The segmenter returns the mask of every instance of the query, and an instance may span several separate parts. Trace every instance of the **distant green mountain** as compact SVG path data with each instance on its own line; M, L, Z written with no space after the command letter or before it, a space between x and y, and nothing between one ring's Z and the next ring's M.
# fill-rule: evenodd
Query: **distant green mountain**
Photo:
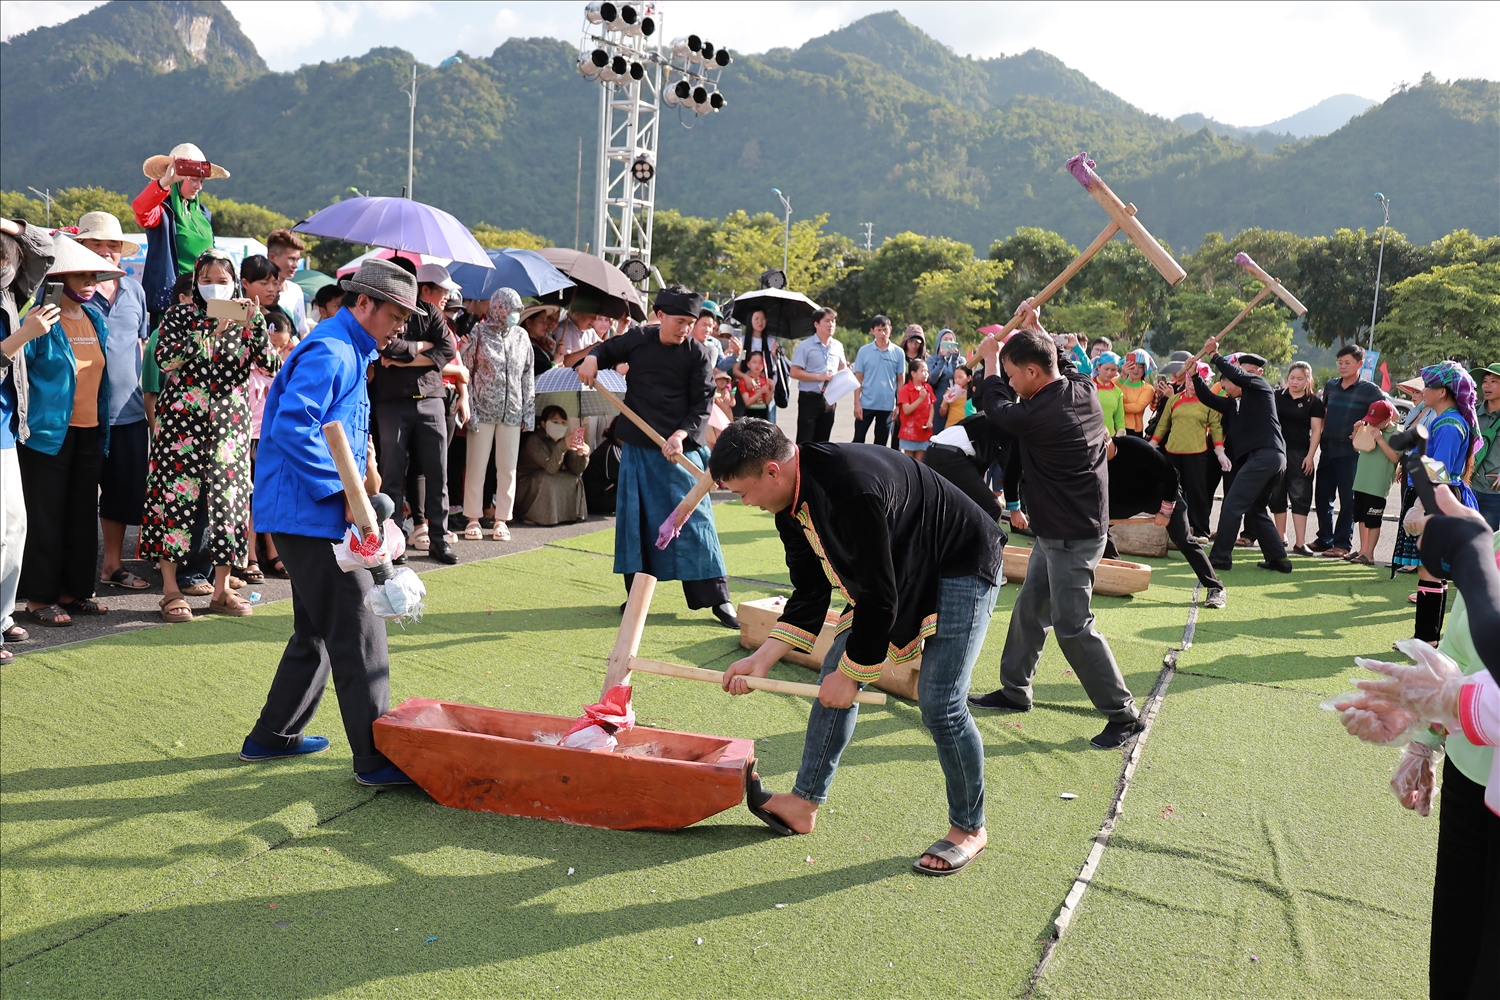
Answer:
M1270 149L1142 112L1040 50L986 61L960 57L890 11L871 16L804 45L736 59L723 78L727 110L702 119L665 109L657 204L700 217L774 208L773 185L788 193L799 218L829 212L831 228L852 235L872 221L877 240L905 230L953 237L982 249L1023 225L1050 228L1081 244L1101 229L1105 217L1061 166L1069 155L1087 148L1117 193L1136 204L1151 232L1186 250L1207 232L1261 227L1311 235L1378 223L1371 191L1392 197L1394 223L1415 241L1429 241L1457 227L1495 235L1500 215L1500 88L1493 81L1422 81L1321 139ZM0 45L0 170L5 188L99 185L133 195L144 182L139 163L181 141L194 141L235 174L210 190L300 217L355 189L395 195L406 181L408 53L394 48L271 74L226 8L218 2L129 3L115 0L59 26L35 30ZM423 83L418 106L416 195L472 223L531 229L565 246L573 243L579 141L583 143L582 239L590 238L599 85L577 75L573 46L549 39L512 40L488 56L469 56Z

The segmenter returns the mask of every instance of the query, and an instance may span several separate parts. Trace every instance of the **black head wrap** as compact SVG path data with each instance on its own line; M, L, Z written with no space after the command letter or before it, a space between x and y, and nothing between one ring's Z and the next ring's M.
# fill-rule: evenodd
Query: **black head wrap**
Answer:
M654 303L655 311L667 315L691 317L695 319L699 317L702 311L703 296L681 286L669 286L658 291Z

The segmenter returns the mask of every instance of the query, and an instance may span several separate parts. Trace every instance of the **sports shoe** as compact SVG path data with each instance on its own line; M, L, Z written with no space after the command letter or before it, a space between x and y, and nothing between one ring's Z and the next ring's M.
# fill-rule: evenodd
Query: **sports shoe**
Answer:
M1121 748L1141 732L1144 728L1137 718L1120 722L1111 722L1095 737L1089 742L1093 748L1104 750L1112 750Z
M356 772L355 779L361 785L372 787L390 787L416 784L404 772L392 764L376 770L362 773Z
M1205 601L1205 607L1216 609L1222 609L1226 607L1227 601L1226 592L1224 588L1210 588L1207 593Z
M1023 705L1012 700L1000 689L981 696L969 695L967 701L971 706L990 709L998 709L1022 713L1029 712L1033 709L1031 704Z
M328 738L321 736L303 736L301 740L295 747L280 749L268 747L246 736L238 756L241 761L254 762L309 755L324 752L329 748L330 742Z
M1294 567L1290 560L1284 558L1279 560L1269 561L1263 561L1257 563L1258 568L1277 571L1283 573L1289 574L1293 572Z

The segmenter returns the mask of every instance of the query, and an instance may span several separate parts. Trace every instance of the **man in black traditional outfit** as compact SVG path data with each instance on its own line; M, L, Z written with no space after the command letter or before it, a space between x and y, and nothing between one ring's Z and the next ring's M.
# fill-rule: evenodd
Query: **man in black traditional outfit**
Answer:
M753 777L748 798L751 811L783 836L811 832L843 752L853 736L858 707L852 701L860 686L879 678L884 661L902 663L922 654L918 693L923 722L933 736L947 784L950 831L913 864L918 873L947 876L963 868L986 847L982 740L965 701L973 668L982 647L1000 584L1003 537L995 520L947 480L901 453L876 445L813 443L794 446L773 423L748 417L720 432L709 471L746 503L775 513L794 592L776 626L758 650L728 667L723 685L731 694L748 694L743 675L763 677L790 648L810 652L824 623L833 585L847 602L822 668L819 700L812 708L801 767L791 794L766 794Z

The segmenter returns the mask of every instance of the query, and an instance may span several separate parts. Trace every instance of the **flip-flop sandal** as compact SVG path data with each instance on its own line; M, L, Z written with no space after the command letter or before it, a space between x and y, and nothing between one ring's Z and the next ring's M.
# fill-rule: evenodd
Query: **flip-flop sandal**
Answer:
M152 585L146 580L122 568L117 570L107 578L102 578L100 583L130 590L139 590L148 589Z
M0 633L0 639L7 643L20 642L26 641L29 637L29 632L24 628L18 625L14 625Z
M946 869L932 868L922 865L920 856L913 864L913 868L917 873L937 877L955 874L963 869L983 852L983 848L971 855L961 848L946 839L939 839L923 854L934 856L947 862L951 866Z
M257 563L252 562L248 564L241 576L248 585L256 585L264 583L266 577Z
M100 604L95 599L82 599L59 605L71 616L101 616L107 614L109 609Z
M48 627L71 627L74 623L66 611L58 604L52 604L29 612L41 624Z
M781 837L802 835L787 825L782 819L764 808L765 803L772 797L772 793L765 791L757 774L752 773L746 780L746 801L748 810Z
M172 592L165 595L159 603L160 613L162 620L169 623L185 622L192 621L194 617L191 608L181 593Z

